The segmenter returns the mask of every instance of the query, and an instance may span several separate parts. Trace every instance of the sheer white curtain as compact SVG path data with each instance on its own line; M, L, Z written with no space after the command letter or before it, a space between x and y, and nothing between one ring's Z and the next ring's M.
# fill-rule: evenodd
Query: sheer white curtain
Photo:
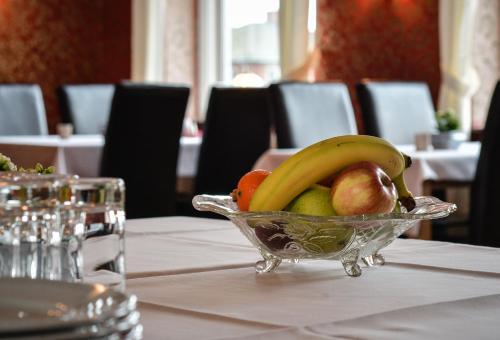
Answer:
M474 22L478 4L478 0L440 0L439 9L440 67L441 65L442 83L439 98L439 109L453 109L458 114L461 125L461 130L466 133L470 133L472 120L471 113L471 98L479 86L479 80L473 65L472 45Z
M199 110L197 119L204 120L207 107L212 86L228 78L228 73L231 69L231 62L227 50L230 46L227 40L231 38L227 34L227 14L224 0L198 0L198 33L197 37L198 59L198 104Z
M166 0L132 0L132 80L137 81L161 81L163 77L164 47L165 35L164 35L166 15Z
M309 35L308 30L308 16L309 0L280 0L280 12L279 16L280 26L280 60L282 79L289 79L305 64L309 57L308 44Z

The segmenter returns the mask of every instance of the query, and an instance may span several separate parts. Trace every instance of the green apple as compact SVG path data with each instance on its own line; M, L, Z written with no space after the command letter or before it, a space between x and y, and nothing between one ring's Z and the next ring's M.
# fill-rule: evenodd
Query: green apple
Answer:
M339 226L334 223L318 223L311 229L311 225L299 221L286 225L286 232L291 238L302 246L308 252L319 255L325 255L335 253L345 248L348 244L353 234L354 229L347 227ZM315 184L303 192L292 201L284 210L307 215L322 216L329 216L336 215L331 203L331 193L330 188L321 185Z
M335 211L333 208L331 203L330 188L321 185L315 184L296 197L284 210L291 212L308 215L321 216L328 216L335 215Z
M320 227L308 237L303 239L301 242L303 248L312 253L323 255L339 252L349 245L352 236L354 232L354 229L350 227L331 224L329 225L324 225Z

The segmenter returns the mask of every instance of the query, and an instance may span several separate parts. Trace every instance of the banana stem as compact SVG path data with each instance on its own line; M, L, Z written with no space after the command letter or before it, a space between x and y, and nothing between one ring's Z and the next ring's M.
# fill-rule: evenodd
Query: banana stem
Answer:
M411 197L400 197L399 200L403 206L407 209L408 212L412 211L416 206L416 202L414 198L410 196Z
M403 153L402 154L405 161L405 169L409 168L412 164L412 160L411 157Z
M405 208L406 208L408 212L413 210L415 208L416 204L415 199L414 199L412 194L407 188L404 179L404 173L401 173L401 174L394 178L393 177L393 181L396 187L398 194L398 199Z

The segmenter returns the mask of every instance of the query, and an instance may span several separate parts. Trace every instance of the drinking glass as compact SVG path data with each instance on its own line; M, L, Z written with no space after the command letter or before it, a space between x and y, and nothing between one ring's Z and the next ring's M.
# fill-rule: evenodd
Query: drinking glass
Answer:
M36 174L18 173L0 173L0 276L42 278L57 280L78 281L81 262L78 254L83 233L78 234L77 230L82 230L83 222L82 215L78 216L72 212L65 212L58 200L58 194L61 184L67 177L54 175L41 176Z
M69 200L64 201L66 205L71 206L73 211L83 215L84 225L82 252L82 256L84 260L82 278L83 282L100 283L121 290L125 289L125 270L124 237L125 214L124 210L125 188L123 180L115 178L75 178L68 181L70 191Z
M125 288L124 229L125 220L124 205L124 184L122 180L113 178L80 178L76 176L46 175L15 173L0 173L0 276L41 278L70 281L98 282L120 290Z

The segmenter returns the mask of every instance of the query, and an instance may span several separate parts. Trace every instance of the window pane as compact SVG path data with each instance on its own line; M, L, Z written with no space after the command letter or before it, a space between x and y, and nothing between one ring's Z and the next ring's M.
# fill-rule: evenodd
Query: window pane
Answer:
M317 16L316 7L316 0L309 0L308 17L308 24L309 42L308 40L309 46L309 50L313 50L315 46L316 21L316 14Z
M232 78L238 76L238 80L242 78L242 73L249 85L258 85L259 80L262 83L278 79L280 77L279 54L279 0L230 0L226 2L227 6L228 23L231 31L231 38L232 46L231 50Z

